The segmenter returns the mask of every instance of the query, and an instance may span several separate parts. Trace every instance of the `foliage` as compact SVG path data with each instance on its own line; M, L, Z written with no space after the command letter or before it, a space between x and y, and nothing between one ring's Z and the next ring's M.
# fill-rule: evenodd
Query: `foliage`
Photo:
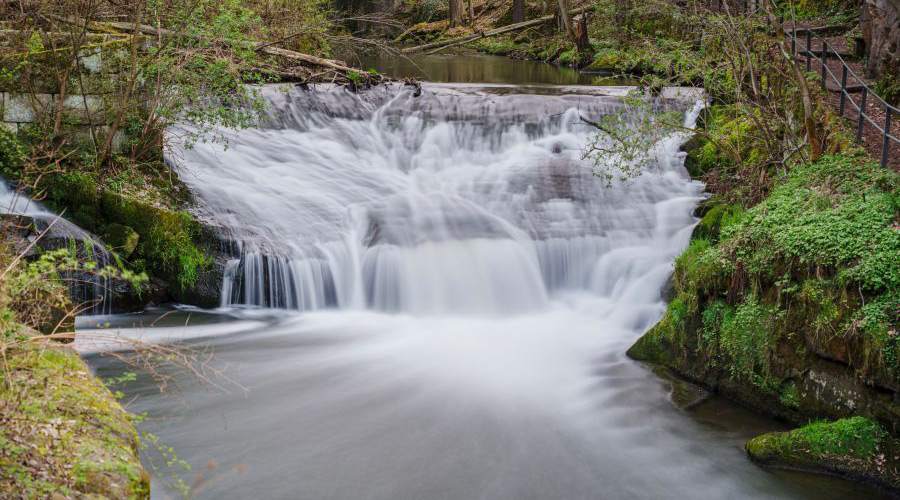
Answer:
M731 361L726 365L732 377L754 380L753 375L759 375L765 378L769 376L769 364L777 339L771 334L774 329L775 307L762 304L752 295L737 306L733 314L724 314L719 329L719 345Z
M684 128L677 124L682 112L675 110L668 110L658 105L650 89L638 89L630 92L623 100L623 107L615 112L601 116L595 121L581 116L582 121L598 130L582 151L582 157L593 161L593 173L610 188L615 180L624 183L639 177L645 169L656 162L655 146L661 139Z
M70 247L47 252L27 260L4 246L0 248L0 410L0 480L0 497L23 498L75 497L82 493L114 497L145 498L149 496L149 478L141 467L137 454L137 436L126 414L73 351L63 349L61 344L51 339L64 339L72 334L59 328L62 323L73 318L77 308L71 304L66 282L74 273L88 273L138 284L146 277L113 267L100 268L73 243ZM34 330L50 322L49 337L38 336Z
M94 379L86 366L74 352L55 347L47 348L27 342L5 352L5 362L0 377L0 436L0 497L33 499L61 497L70 498L83 495L124 498L149 498L149 477L143 469L137 456L137 436L126 414L100 382Z
M803 447L816 454L829 454L848 455L862 458L870 456L878 451L880 442L887 436L887 432L876 422L863 417L854 417L830 422L814 422L807 425L790 433L788 438L794 446Z
M25 161L26 155L22 146L15 133L4 124L0 124L0 172L7 175L21 168Z
M201 232L199 224L186 212L169 210L153 206L128 197L112 193L104 193L101 204L111 220L135 230L139 236L137 248L137 254L156 275L168 281L179 290L184 290L195 283L199 272L209 264L209 258L195 243Z
M723 230L724 250L745 263L747 272L756 275L772 277L768 274L779 267L776 262L784 260L798 267L820 266L832 269L843 283L853 283L869 293L900 288L900 263L895 256L900 244L900 234L892 227L900 202L897 194L900 181L897 175L865 160L840 156L824 158L820 163L797 168L783 185L778 187L767 200L746 212L739 223Z
M676 260L674 277L677 295L661 325L684 339L696 328L696 348L737 379L768 385L774 349L781 342L803 342L795 336L799 332L811 342L828 346L836 338L859 344L862 356L848 359L861 376L890 380L899 373L896 314L900 307L900 264L895 257L900 241L895 225L900 205L897 195L900 176L864 158L834 155L814 164L797 166L767 199L746 211L735 205L718 204L707 210L687 250ZM782 393L791 405L796 399Z
M873 88L875 94L880 96L887 102L895 106L900 106L900 77L889 73L886 73L877 81L874 90Z

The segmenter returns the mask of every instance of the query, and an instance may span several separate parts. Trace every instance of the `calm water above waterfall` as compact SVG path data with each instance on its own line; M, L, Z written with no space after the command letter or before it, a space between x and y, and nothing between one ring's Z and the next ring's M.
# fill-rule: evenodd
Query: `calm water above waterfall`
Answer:
M832 479L762 470L745 459L741 440L773 424L713 400L688 414L669 404L667 384L623 353L665 311L659 293L696 220L690 215L704 188L688 178L677 150L683 137L668 137L649 152L653 164L639 180L605 189L580 154L591 134L578 115L595 118L621 109L620 100L601 89L548 87L519 94L515 88L425 84L420 96L412 87L386 87L356 95L337 89L267 89L271 116L263 128L230 134L228 150L201 144L172 161L203 207L203 214L238 248L223 284L223 309L217 313L176 313L145 329L161 313L83 320L82 329L107 321L129 334L211 348L232 379L247 389L222 394L186 378L178 378L179 397L163 397L150 381L141 379L125 388L132 412L149 414L144 426L194 466L185 477L198 498L384 499L811 498L875 498L871 490ZM698 109L689 103L660 102L660 106L681 106L690 126ZM95 359L102 377L124 369L109 360ZM154 496L167 498L159 479L154 481Z

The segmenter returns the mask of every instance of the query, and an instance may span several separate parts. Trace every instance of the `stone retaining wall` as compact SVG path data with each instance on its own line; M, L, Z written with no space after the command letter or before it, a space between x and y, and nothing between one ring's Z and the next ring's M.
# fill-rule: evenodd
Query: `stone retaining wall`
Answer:
M12 55L4 58L0 66L5 74L0 77L0 115L4 124L17 133L32 123L52 123L57 111L63 112L64 133L72 143L103 143L109 130L107 125L117 104L121 74L128 64L130 48L130 37L125 35L87 34L81 45L75 70L70 73L63 96L61 86L62 72L71 62L71 41L67 40L70 35L60 33L40 36L25 31L4 29L0 31L0 50ZM121 149L124 143L124 134L118 133L113 145L115 149ZM147 40L141 37L142 46Z

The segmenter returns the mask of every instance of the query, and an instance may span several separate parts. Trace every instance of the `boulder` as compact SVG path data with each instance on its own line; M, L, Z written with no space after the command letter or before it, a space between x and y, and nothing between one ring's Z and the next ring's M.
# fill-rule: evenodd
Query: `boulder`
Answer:
M878 486L896 494L900 491L900 460L898 456L900 441L894 439L875 421L861 417L853 417L829 423L816 422L789 432L772 432L757 437L747 442L745 448L751 459L761 465L778 468L836 475Z

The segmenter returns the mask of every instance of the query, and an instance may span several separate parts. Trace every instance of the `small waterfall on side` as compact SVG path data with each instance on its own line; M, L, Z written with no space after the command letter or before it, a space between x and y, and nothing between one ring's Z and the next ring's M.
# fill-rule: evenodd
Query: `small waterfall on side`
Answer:
M589 160L582 160L582 149L594 132L580 117L595 118L622 110L621 98L593 94L539 95L487 92L475 86L432 85L418 95L409 87L385 86L357 94L341 90L264 89L271 108L265 125L258 129L227 133L228 148L202 143L170 159L216 225L239 244L240 258L229 263L223 285L223 306L241 305L308 310L328 308L368 309L424 314L460 313L503 314L546 309L552 296L578 289L613 298L628 293L630 282L662 265L665 274L670 259L685 242L691 211L703 187L688 180L676 148L685 138L680 134L658 142L650 154L655 160L639 179L607 189L592 174ZM698 106L686 115L686 125L693 126ZM682 102L660 100L657 106L687 106ZM658 294L658 284L644 294Z
M90 233L47 209L42 205L10 188L4 179L0 178L0 214L6 215L3 221L8 231L23 231L27 242L32 243L40 235L41 240L33 246L39 249L32 252L55 250L64 248L71 249L81 261L95 263L97 271L113 264L114 260L105 246ZM112 284L110 278L88 270L73 270L59 273L68 287L72 298L82 314L93 315L110 314L112 305ZM16 250L25 251L24 247Z

